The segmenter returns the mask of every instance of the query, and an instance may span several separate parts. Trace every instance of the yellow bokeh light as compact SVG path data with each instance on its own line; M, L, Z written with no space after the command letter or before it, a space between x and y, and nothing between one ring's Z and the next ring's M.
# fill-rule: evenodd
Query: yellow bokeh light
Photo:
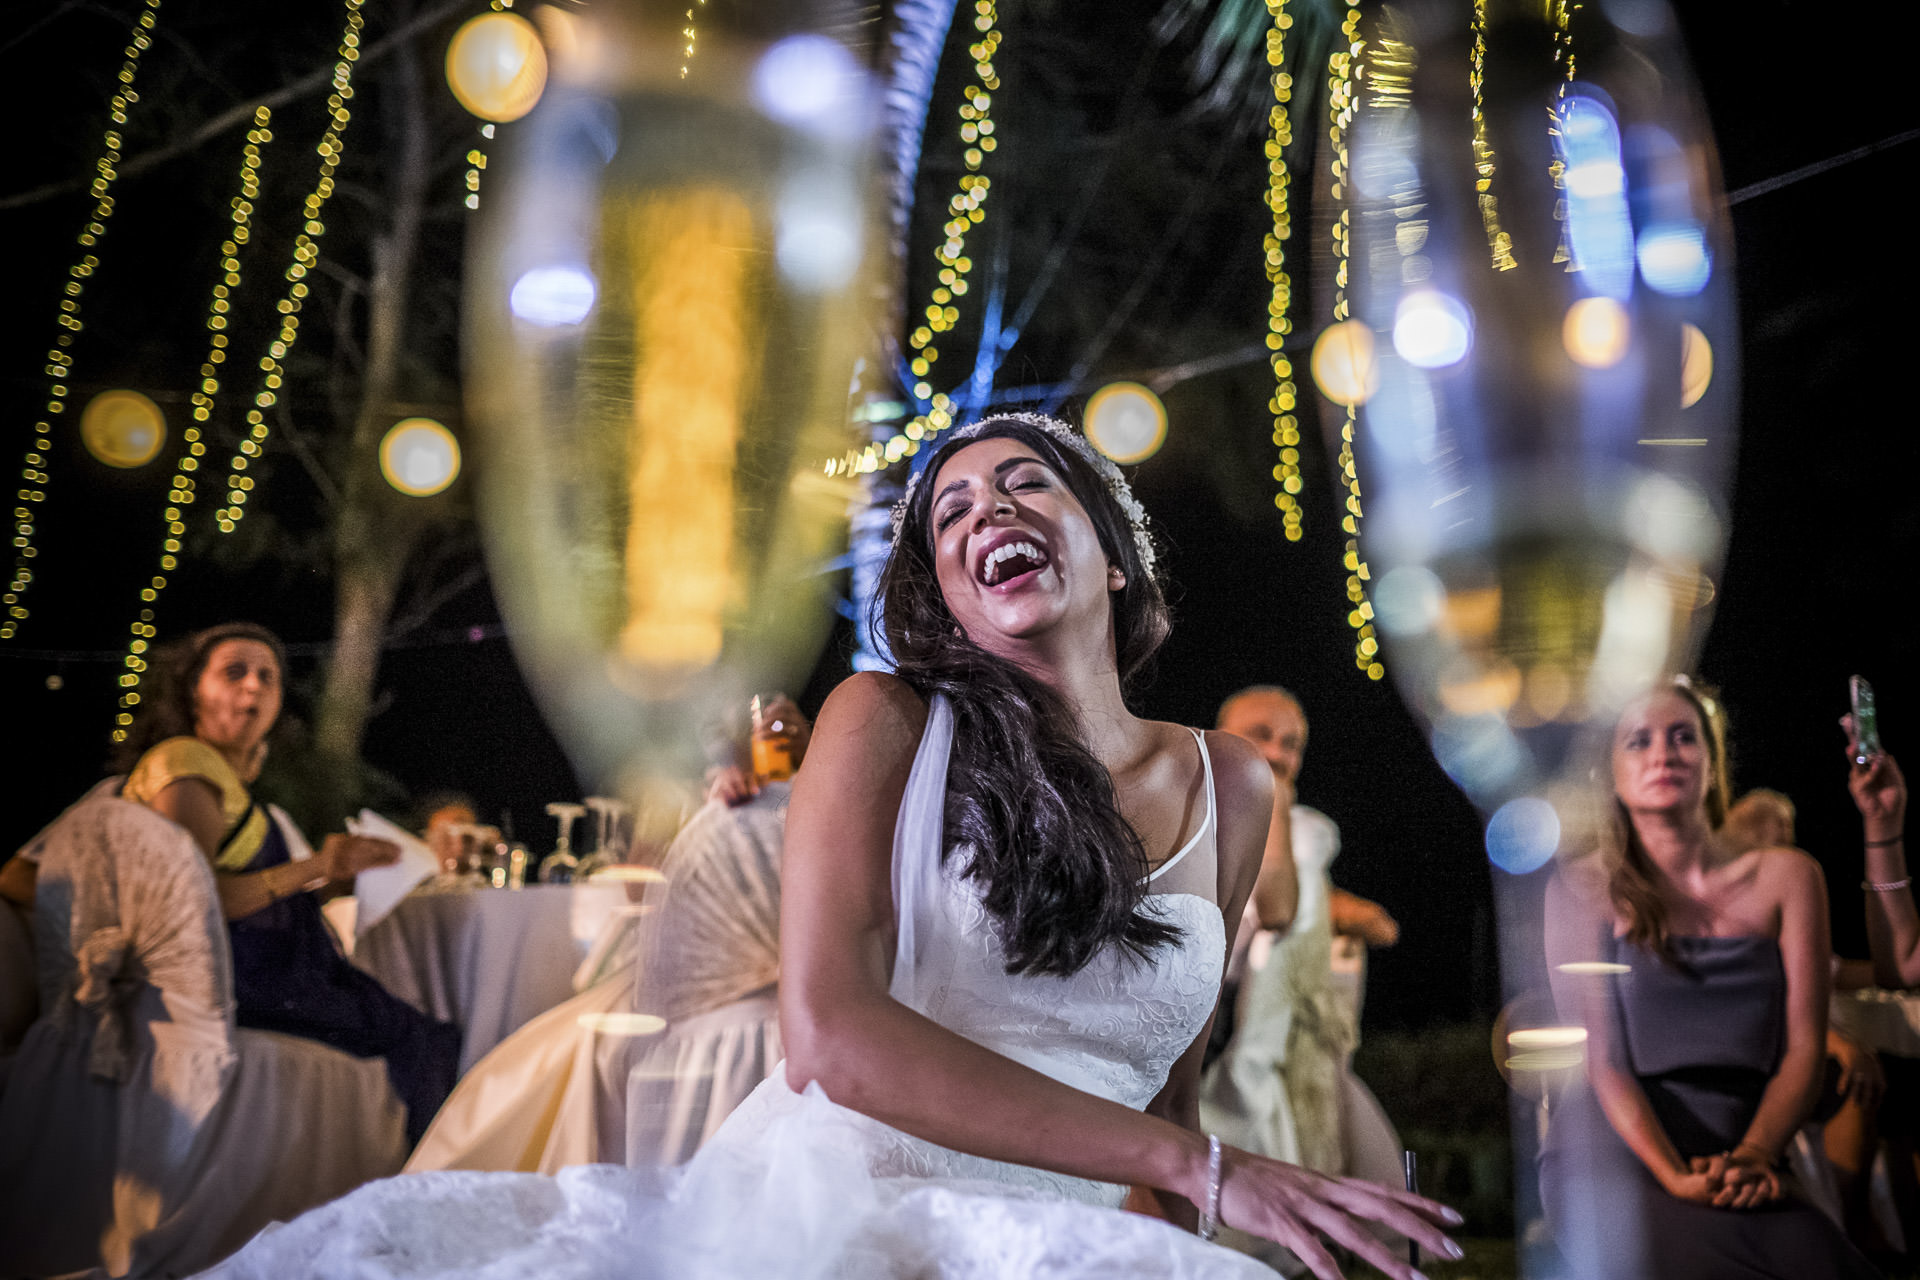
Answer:
M1328 326L1315 341L1310 362L1312 377L1323 394L1336 403L1351 407L1364 403L1378 387L1379 373L1373 332L1363 321L1346 320Z
M443 424L428 418L410 418L395 424L385 435L380 446L379 459L382 474L395 489L411 496L432 496L445 490L458 475L461 464L461 453L457 440Z
M546 83L548 68L546 53L537 29L525 18L511 12L489 12L472 18L458 30L447 51L446 74L450 88L462 106L481 119L503 124L526 115L538 103Z
M1702 331L1690 322L1682 325L1681 408L1691 407L1703 397L1712 379L1714 358L1710 342Z
M92 456L109 466L126 469L137 468L149 462L157 455L165 441L166 425L163 413L151 399L139 392L128 390L111 390L95 396L82 413L81 432L83 443Z
M1155 454L1165 441L1168 428L1167 412L1160 398L1147 387L1131 382L1116 382L1101 388L1088 401L1084 416L1085 433L1089 441L1106 456L1121 464L1137 463Z
M750 340L756 325L750 246L754 243L753 213L736 194L714 187L690 187L641 202L627 216L626 233L639 269L629 283L634 310L632 407L628 451L629 519L625 565L627 615L619 639L621 656L643 675L682 674L707 667L720 657L728 603L734 592L735 470L752 368Z
M1569 308L1563 321L1562 338L1564 348L1575 363L1590 369L1605 369L1616 365L1626 355L1631 335L1631 322L1625 307L1613 298L1598 296L1576 300Z

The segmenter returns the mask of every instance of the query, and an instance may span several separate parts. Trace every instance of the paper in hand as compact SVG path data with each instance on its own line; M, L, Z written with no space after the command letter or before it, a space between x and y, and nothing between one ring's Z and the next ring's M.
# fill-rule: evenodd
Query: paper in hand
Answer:
M347 828L351 834L390 841L400 847L400 857L394 864L365 869L356 875L355 892L359 904L355 930L356 936L363 936L417 886L439 872L438 860L423 841L371 810L363 809L357 817L348 819Z

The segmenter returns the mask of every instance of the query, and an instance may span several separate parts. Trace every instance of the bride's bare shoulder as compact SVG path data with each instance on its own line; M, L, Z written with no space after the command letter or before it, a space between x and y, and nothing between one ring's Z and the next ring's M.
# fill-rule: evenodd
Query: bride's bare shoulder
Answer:
M823 705L815 725L813 753L823 745L858 746L864 755L886 754L905 748L910 754L924 733L930 705L911 685L893 674L879 672L857 672L835 687Z

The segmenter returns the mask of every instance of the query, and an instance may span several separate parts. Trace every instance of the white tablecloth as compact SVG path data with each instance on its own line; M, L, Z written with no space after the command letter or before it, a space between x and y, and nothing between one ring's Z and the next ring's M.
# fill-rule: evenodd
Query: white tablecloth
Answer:
M573 995L572 976L610 915L629 901L624 885L530 886L520 889L472 888L425 888L412 894L357 940L352 962L380 980L392 993L433 1016L455 1023L464 1032L460 1066L462 1073L519 1027Z
M1904 1057L1920 1058L1920 993L1866 988L1851 992L1835 992L1830 1003L1830 1019L1837 1029L1876 1051Z

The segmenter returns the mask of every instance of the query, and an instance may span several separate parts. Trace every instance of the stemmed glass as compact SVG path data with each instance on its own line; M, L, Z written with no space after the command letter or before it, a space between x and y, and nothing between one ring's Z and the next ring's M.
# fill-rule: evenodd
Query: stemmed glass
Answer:
M575 856L571 842L571 832L575 822L587 813L585 805L572 802L551 802L545 806L546 813L557 820L558 836L553 852L541 863L538 876L542 883L566 883L574 879L580 860Z

